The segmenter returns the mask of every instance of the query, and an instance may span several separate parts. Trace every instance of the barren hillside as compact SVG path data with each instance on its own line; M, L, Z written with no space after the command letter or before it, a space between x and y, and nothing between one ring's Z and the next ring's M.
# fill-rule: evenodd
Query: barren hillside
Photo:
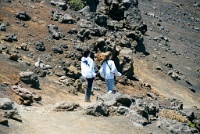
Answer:
M88 134L93 133L97 134L124 133L130 134L137 133L147 134L152 133L158 134L165 133L200 133L200 62L200 22L200 2L193 0L85 0L54 0L50 1L46 0L42 1L38 0L2 0L0 3L0 133L5 134L36 134L40 133L47 134L54 134L79 133ZM99 69L101 57L104 52L111 51L113 55L113 59L118 70L122 73L122 77L115 77L115 87L116 93L106 95L107 89L105 82L98 74L93 85L93 92L91 102L84 102L84 94L88 83L81 77L80 68L82 52L85 47L89 48L92 52L92 57L96 64L95 69L97 73Z

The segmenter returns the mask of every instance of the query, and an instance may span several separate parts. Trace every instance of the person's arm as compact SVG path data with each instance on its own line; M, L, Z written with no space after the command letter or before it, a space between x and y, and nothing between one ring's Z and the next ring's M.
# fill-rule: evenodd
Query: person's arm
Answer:
M93 77L96 77L95 68L94 70L95 66L93 59L91 62L90 69L92 73Z
M117 74L115 75L120 76L123 75L119 72L118 71L115 65L114 61L111 61L112 65L111 63L111 72Z
M81 73L84 78L85 76L85 74L83 62L81 60Z

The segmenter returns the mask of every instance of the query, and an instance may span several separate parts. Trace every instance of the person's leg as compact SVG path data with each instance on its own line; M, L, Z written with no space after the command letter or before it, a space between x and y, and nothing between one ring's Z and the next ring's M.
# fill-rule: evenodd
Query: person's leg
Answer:
M106 85L108 89L108 92L110 90L109 85L109 79L105 79Z
M88 101L90 100L91 91L93 82L93 78L89 78L91 79L87 79L88 84L85 97L85 100Z
M114 87L114 79L106 79L106 84L108 88L108 92L112 92Z
M110 79L109 84L110 88L109 86L111 92L112 90L113 92L114 86L114 79Z

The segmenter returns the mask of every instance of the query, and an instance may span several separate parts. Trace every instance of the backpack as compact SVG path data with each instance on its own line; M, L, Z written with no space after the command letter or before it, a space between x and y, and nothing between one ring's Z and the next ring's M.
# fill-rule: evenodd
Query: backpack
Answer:
M105 64L103 64L100 69L99 72L101 77L104 78L105 78L106 74L104 70L104 69L103 65ZM107 60L106 63L110 70L111 71L110 65L109 67Z

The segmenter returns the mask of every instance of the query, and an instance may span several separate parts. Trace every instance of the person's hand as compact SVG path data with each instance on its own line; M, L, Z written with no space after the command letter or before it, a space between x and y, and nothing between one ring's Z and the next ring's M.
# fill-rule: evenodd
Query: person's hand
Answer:
M118 71L118 76L122 76L123 75L119 72Z

